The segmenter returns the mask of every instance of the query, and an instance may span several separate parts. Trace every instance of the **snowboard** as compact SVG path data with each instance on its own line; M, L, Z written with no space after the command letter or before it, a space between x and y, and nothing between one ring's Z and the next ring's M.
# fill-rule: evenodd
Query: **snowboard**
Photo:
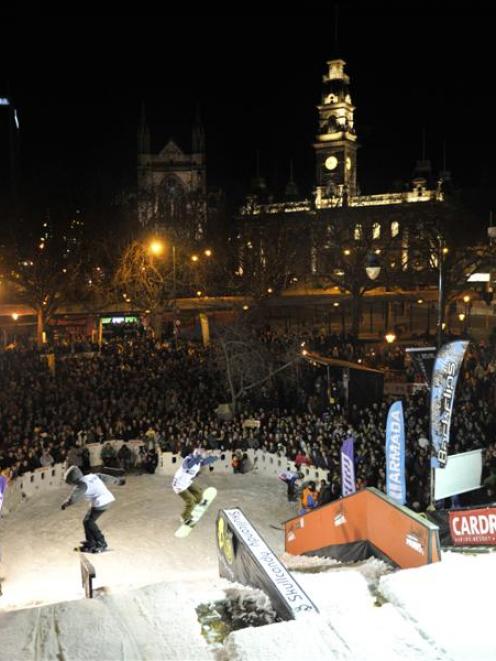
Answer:
M88 550L84 550L79 547L75 547L74 546L73 551L92 555L99 555L103 553L107 553L113 549L108 548L98 553Z
M188 525L183 523L175 532L175 536L179 538L183 538L187 537L198 522L203 516L217 495L217 490L213 487L209 487L203 491L202 497L206 502L205 506L199 504L194 507L192 513L192 522Z

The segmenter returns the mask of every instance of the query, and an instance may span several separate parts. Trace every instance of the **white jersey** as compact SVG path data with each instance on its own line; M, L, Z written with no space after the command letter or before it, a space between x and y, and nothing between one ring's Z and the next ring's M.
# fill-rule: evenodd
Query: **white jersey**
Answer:
M178 494L187 489L192 483L194 479L200 471L201 467L200 463L195 464L189 469L183 468L184 462L181 466L176 472L173 479L172 486L175 493Z
M94 474L88 474L80 479L86 484L87 488L84 497L91 502L91 506L95 508L100 508L109 504L115 500L115 498L100 478Z

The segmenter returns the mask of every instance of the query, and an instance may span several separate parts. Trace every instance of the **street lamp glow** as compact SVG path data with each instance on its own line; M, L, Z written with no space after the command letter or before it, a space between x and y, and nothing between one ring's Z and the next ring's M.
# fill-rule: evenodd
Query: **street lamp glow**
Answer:
M467 304L469 303L471 299L469 295L465 295L463 298L464 303Z
M19 316L19 314L17 313L12 313L12 315L11 315L13 320L16 321L18 320Z
M270 286L267 290L268 295L269 294L272 294L273 292L273 290Z
M245 304L242 309L245 311L248 311L249 310L249 306Z
M199 260L199 256L195 254L191 256L191 261L196 262L200 261Z
M421 304L425 301L421 298L419 298L417 301L418 304Z
M204 252L205 256L210 257L212 256L212 251L210 249L206 249Z
M392 344L396 340L396 336L395 333L391 332L388 332L385 336L386 341L388 344Z
M334 302L333 305L335 307L339 307L340 305L340 303L338 302Z
M157 256L163 253L164 249L164 245L162 241L158 240L152 240L149 245L149 252L153 255Z
M459 313L458 317L460 321L464 321L466 316L465 313L461 312L463 313Z
M343 253L345 256L349 256L351 254L351 250L349 249L345 249L343 252Z
M200 297L202 296L202 291L200 290L199 289L196 293L197 296Z

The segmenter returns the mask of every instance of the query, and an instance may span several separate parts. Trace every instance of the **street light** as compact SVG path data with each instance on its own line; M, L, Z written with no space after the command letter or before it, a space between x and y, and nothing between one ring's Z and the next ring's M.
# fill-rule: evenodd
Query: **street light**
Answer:
M164 251L165 246L163 242L159 240L155 239L150 242L150 243L148 247L151 254L157 256L161 255Z
M385 335L385 339L388 344L391 344L395 342L396 338L396 336L394 332L389 332Z

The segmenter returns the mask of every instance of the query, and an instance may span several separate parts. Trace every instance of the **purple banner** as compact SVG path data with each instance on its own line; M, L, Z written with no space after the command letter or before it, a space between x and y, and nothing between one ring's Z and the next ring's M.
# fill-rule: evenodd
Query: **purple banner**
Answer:
M7 479L3 476L0 475L0 511L2 508L4 493L4 492L7 486Z
M341 472L342 492L342 496L346 496L355 493L356 489L355 481L354 462L354 441L353 437L349 437L343 442L341 450Z

